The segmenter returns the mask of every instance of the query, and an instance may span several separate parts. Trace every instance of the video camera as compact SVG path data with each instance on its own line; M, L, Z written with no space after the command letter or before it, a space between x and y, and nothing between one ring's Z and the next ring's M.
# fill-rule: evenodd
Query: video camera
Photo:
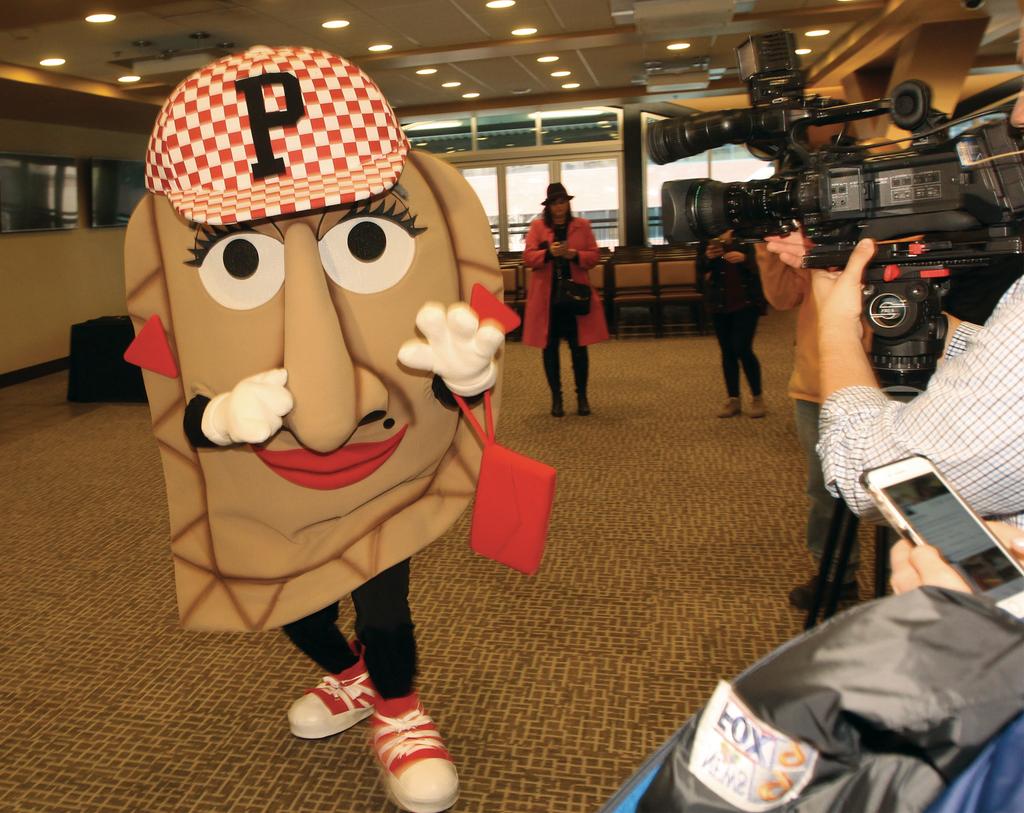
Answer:
M941 312L951 276L987 266L993 256L1024 253L1019 219L1024 211L1024 140L1006 118L981 124L950 139L948 127L979 117L980 113L951 122L930 108L930 88L915 79L895 87L891 98L848 104L821 97L807 98L791 32L783 31L753 36L737 49L741 77L747 84L752 107L660 121L648 129L648 151L655 163L663 164L727 144L745 144L752 153L775 163L776 173L771 178L740 183L693 179L666 182L662 188L662 218L669 243L696 244L732 228L738 241L753 242L771 234L786 234L800 224L816 245L805 255L805 268L842 267L859 239L918 238L881 244L865 275L864 311L873 332L872 363L884 386L894 389L922 390L942 351L947 323ZM910 142L909 148L874 154L841 134L830 144L811 150L808 128L885 115L911 134L909 138L872 145L872 149Z

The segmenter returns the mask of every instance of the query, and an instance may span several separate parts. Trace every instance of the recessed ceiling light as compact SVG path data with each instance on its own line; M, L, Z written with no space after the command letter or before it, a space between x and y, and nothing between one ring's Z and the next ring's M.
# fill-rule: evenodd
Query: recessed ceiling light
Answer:
M567 70L559 70L551 73L550 75L553 77L562 77L571 75L571 71Z
M817 29L805 32L805 35L809 37L821 37L826 36L831 33L829 29Z
M468 99L472 99L480 97L480 92L468 92L463 94L462 93L462 98Z
M490 0L486 3L486 7L493 9L502 9L511 7L516 4L516 0Z
M512 92L515 95L525 95L530 93L532 89L530 88L521 88L517 89L513 89Z
M126 75L124 76L118 77L118 82L126 84L129 84L137 82L141 80L141 76L135 75Z
M678 50L684 50L690 48L691 44L687 42L676 42L668 45L665 47L669 50L675 51Z
M62 58L47 58L39 61L39 65L46 67L55 67L63 65L66 63L66 60Z
M116 20L116 15L111 13L98 13L89 15L84 19L88 22L93 23L108 23Z
M368 50L372 52L383 52L391 50L393 47L391 44L382 43L369 46Z
M580 83L574 82L566 83L561 85L562 89L575 89L580 87Z
M488 140L488 136L484 135L478 135L477 138L478 141Z
M415 71L417 75L432 75L437 73L437 68L422 68Z
M537 29L532 27L523 27L512 30L511 33L514 36L529 36L537 33Z
M428 146L428 142L422 141L424 142L417 142L415 146L420 147Z
M559 61L559 57L555 55L547 55L545 56L538 57L536 61L540 63L547 63Z
M798 48L793 52L799 55L806 55L812 53L812 49L808 48Z
M451 81L449 82L442 83L442 88L451 88L460 87L462 83L458 81Z
M322 27L326 29L339 29L347 27L351 24L348 20L340 19L336 19L332 20L329 20L322 23Z

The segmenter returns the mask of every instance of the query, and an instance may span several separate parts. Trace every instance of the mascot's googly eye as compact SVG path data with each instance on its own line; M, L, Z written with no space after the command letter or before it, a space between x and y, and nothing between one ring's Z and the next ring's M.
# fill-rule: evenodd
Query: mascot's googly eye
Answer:
M271 237L257 232L243 232L219 239L205 254L199 267L199 276L206 291L218 304L233 310L247 310L256 308L272 299L283 284L285 271L284 252L283 244Z
M377 293L395 285L403 278L411 265L415 254L415 239L404 226L388 218L368 216L346 219L335 226L319 241L319 249L324 268L332 280L347 291L363 294Z

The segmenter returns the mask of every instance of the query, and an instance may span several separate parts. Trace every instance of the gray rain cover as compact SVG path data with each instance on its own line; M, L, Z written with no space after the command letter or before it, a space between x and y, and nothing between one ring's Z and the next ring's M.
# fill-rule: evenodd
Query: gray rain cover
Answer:
M924 810L981 750L987 741L1024 710L1024 625L983 598L934 588L925 588L856 607L777 649L730 684L722 682L706 708L687 723L637 809L638 813L724 813L728 811L812 813L843 811L915 812Z

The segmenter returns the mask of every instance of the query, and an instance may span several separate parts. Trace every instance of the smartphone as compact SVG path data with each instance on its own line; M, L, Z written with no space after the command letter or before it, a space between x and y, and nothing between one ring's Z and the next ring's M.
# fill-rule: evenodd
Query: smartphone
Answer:
M882 514L892 527L918 544L926 543L936 547L974 590L991 598L1003 609L1019 617L1024 617L1024 570L980 518L968 506L925 456L915 456L865 471L861 479Z

